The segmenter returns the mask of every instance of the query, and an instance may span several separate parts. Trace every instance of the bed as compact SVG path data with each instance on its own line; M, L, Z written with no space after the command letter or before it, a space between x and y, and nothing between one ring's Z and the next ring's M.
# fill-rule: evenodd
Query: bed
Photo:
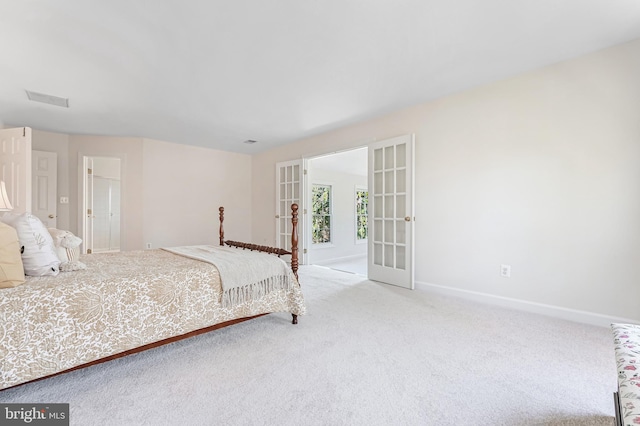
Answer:
M306 309L297 278L297 205L292 205L292 251L224 240L224 209L220 208L220 245L217 249L236 256L242 262L253 262L252 255L271 259L283 265L292 285L270 285L253 297L224 299L227 291L221 282L221 269L209 263L162 249L86 255L80 257L88 268L51 277L30 277L24 285L0 291L0 390L112 359L270 313L279 312L291 313L294 325ZM291 269L279 257L283 255L291 255ZM198 246L214 253L214 246ZM235 289L242 289L244 285L236 283Z

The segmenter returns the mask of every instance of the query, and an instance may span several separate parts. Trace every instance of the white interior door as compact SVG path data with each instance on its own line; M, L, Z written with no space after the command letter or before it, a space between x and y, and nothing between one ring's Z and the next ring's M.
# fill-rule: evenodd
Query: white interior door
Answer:
M0 177L5 183L8 196L13 208L13 213L18 213L31 212L32 193L31 142L31 129L27 127L22 128L4 129L0 131Z
M57 153L32 150L32 213L40 219L47 228L57 228Z
M303 230L301 195L303 176L302 160L296 160L292 161L276 163L276 247L283 248L287 250L291 250L291 242L292 220L291 205L295 202L299 207L299 213L298 232L299 238L304 235ZM301 240L299 240L298 248L302 247Z
M369 194L368 249L368 279L414 289L414 235L414 172L413 162L414 140L413 134L377 142L369 145Z

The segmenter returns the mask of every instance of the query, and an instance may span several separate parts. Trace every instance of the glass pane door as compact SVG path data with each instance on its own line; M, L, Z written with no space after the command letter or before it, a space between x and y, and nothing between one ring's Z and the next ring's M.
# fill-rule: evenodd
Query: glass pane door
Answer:
M413 264L412 260L413 244L413 136L407 135L369 145L369 185L371 189L369 201L370 205L369 236L369 278L375 280L413 289Z
M302 161L299 160L276 164L276 190L277 194L276 199L276 246L287 250L291 250L291 234L292 226L291 222L292 216L291 209L291 205L295 203L301 206Z

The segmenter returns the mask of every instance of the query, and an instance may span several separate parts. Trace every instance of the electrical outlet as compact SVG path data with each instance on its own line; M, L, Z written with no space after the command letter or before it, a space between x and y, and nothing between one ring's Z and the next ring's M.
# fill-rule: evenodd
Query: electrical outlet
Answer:
M151 243L147 243L146 246L147 249L151 249L152 248L152 244Z
M509 278L511 275L511 265L501 264L500 267L500 275L503 277Z

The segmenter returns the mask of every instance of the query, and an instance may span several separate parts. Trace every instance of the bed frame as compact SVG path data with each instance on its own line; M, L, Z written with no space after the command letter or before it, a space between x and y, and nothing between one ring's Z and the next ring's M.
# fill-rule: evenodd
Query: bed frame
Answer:
M271 254L275 254L279 257L283 255L291 255L291 268L297 280L298 280L298 273L297 273L299 265L298 250L298 205L294 203L291 207L292 218L291 251L284 250L285 249L234 241L224 239L224 207L219 207L219 219L220 223L219 230L219 238L220 246L226 245L244 249L254 250ZM292 314L292 324L298 324L297 316L298 315Z
M220 323L204 328L192 331L182 335L176 336L135 348L87 363L43 377L2 389L0 392L29 383L35 382L62 374L99 364L129 355L133 354L198 335L263 316L268 314L266 313L258 315L236 319ZM292 248L290 252L283 249L246 243L224 240L224 230L223 226L224 218L224 207L219 208L220 229L219 229L220 245L226 245L269 253L279 255L291 255L291 268L297 280L298 278L298 218L298 204L292 204L292 234L291 238ZM297 315L292 314L292 324L298 324Z

